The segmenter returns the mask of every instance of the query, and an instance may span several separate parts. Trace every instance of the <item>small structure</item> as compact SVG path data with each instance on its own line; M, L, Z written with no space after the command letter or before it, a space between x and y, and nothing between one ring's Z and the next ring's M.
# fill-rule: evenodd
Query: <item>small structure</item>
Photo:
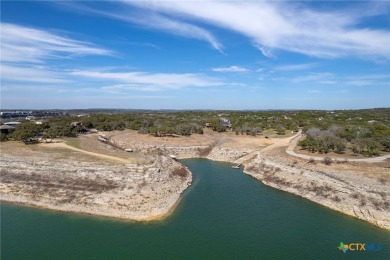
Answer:
M133 149L129 148L124 149L125 152L133 152Z
M40 121L35 121L35 124L38 125L48 125L49 123L49 121L45 120L38 120Z
M220 119L220 124L226 128L231 128L231 124L230 120L223 118Z
M174 155L170 155L168 156L174 160L177 160L177 157Z
M242 164L237 164L239 165L232 166L232 168L239 169L240 168Z
M25 117L32 114L32 111L4 111L0 112L1 119L2 118L19 117Z
M73 127L82 126L82 123L79 121L75 121L71 123L70 126Z
M5 125L15 127L17 125L21 123L22 122L18 122L16 121L14 122L8 122L3 124Z
M7 134L12 131L13 131L15 127L7 125L1 125L0 128L1 133Z
M77 128L78 135L79 134L81 133L84 134L88 133L88 129L84 126L83 126L82 122L78 121L74 121L76 122L72 122L70 125L70 126L72 129Z

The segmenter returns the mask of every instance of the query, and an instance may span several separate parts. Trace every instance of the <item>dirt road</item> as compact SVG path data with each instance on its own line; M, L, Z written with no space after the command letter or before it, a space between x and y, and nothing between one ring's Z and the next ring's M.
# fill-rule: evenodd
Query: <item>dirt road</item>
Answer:
M39 144L39 145L47 147L56 148L60 148L69 149L75 151L92 156L102 158L100 159L104 159L121 163L128 164L130 163L129 160L124 159L122 158L106 155L98 153L91 152L76 148L65 143L45 143L43 144Z
M321 161L324 160L324 156L320 156L320 157L316 156L312 156L301 154L296 153L294 150L297 145L298 141L299 141L301 136L300 131L298 136L298 134L293 137L289 142L289 145L286 150L286 153L293 156L308 160L313 159L317 161ZM359 158L361 159L353 158L337 158L338 161L363 162L367 162L372 163L377 162L381 162L385 160L390 159L390 154L389 154L381 156L370 158Z
M286 138L280 138L268 139L274 143L264 148L259 151L255 151L235 161L234 163L240 164L251 159L257 155L264 154L276 148L281 147L287 146L286 151L289 155L307 160L312 159L318 161L323 161L325 156L313 156L301 154L296 153L294 150L302 136L301 129L298 133L293 136ZM390 154L371 158L362 158L358 159L354 158L336 158L340 161L361 162L369 162L367 163L381 162L385 160L390 159Z

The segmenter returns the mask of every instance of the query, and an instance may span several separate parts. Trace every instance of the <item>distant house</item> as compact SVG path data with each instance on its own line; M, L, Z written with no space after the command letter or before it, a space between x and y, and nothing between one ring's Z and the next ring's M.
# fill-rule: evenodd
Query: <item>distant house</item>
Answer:
M32 111L4 111L0 112L0 114L1 118L5 118L18 117L25 117L32 114Z
M0 128L1 133L7 134L15 129L15 127L7 125L1 125Z
M40 121L35 121L35 124L38 125L45 125L49 123L47 120L38 120Z
M210 128L211 126L211 125L208 121L206 124L205 122L205 127Z
M70 125L71 127L82 126L82 123L79 121L74 121L76 122L72 122Z
M225 127L227 128L231 128L231 124L230 120L223 118L220 119L220 124Z
M18 122L14 121L16 122L8 122L3 124L5 125L15 127L17 125L21 123L22 122Z
M378 122L375 120L371 120L367 121L368 124L372 124Z
M79 128L78 132L81 133L88 133L88 129L87 128L83 126L82 122L78 121L74 121L76 122L72 122L70 125L70 126L72 129L78 127L79 127L78 130Z

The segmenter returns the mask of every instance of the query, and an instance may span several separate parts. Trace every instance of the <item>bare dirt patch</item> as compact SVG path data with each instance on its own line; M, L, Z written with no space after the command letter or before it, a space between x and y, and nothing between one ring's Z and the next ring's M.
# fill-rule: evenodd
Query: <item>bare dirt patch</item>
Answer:
M270 141L261 136L254 137L245 135L236 135L232 132L224 133L217 133L205 128L204 134L193 134L190 136L164 137L156 137L147 134L143 135L131 130L109 132L105 133L109 138L117 142L121 142L131 144L130 143L156 146L160 147L169 146L192 147L201 146L213 146L217 145L224 146L228 146L234 148L260 148L270 144Z

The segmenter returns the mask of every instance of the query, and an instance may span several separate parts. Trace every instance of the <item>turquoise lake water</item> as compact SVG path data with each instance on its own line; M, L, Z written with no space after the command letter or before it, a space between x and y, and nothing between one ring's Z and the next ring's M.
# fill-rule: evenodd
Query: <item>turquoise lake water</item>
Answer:
M230 164L214 162L203 159L182 160L194 174L193 185L184 193L183 198L173 215L162 221L144 224L99 217L70 214L8 204L1 204L1 259L390 259L390 232L384 230L367 223L331 210L296 196L269 187L236 169L232 169ZM340 243L372 243L381 244L382 251L347 251L345 254L337 249Z

